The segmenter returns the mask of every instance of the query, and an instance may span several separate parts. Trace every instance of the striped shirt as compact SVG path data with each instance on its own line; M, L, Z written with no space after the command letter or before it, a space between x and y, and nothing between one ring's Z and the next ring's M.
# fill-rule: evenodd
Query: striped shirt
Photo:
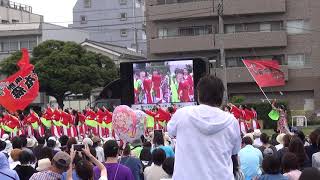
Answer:
M31 180L60 180L62 179L62 175L51 171L42 171L44 172L39 172L32 175L30 179Z

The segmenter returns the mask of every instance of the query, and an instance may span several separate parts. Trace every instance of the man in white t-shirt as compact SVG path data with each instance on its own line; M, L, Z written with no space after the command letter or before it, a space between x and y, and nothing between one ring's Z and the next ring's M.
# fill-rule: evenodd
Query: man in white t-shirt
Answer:
M238 154L241 147L241 140L238 121L234 117L232 114L222 111L219 107L221 106L224 92L224 87L221 80L214 76L206 76L201 78L197 86L198 98L200 105L181 108L174 114L168 125L168 131L171 136L176 137L176 149L174 170L173 179L176 180L197 179L201 180L218 179L234 179L233 170L233 166L231 156Z

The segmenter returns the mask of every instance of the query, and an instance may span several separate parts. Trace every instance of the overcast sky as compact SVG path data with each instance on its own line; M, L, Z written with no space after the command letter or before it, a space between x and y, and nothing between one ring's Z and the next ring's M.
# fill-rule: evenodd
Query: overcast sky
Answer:
M77 0L11 0L11 1L20 3L32 6L33 10L33 13L39 14L44 16L45 23L46 22L64 22L62 23L53 23L56 24L67 26L68 24L72 24L72 10Z

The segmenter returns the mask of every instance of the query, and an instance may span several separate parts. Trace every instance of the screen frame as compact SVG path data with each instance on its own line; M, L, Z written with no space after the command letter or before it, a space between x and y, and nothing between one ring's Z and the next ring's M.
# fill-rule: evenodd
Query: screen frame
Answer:
M185 57L181 58L176 58L156 59L136 61L129 61L120 63L120 70L121 92L122 90L121 97L121 104L130 106L135 105L147 105L145 104L135 104L134 101L134 77L133 64L154 63L158 62L173 61L185 61L189 60L192 61L193 70L194 96L195 103L199 103L197 101L197 96L196 85L202 76L209 74L209 62L207 58L201 57ZM177 104L179 103L175 103L173 104Z

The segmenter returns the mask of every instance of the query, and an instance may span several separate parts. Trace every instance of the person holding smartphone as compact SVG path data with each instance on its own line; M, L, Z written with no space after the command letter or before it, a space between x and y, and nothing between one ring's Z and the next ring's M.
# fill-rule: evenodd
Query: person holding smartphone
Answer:
M87 160L81 160L77 162L76 165L75 171L78 177L82 179L88 179L93 180L94 176L93 171L93 167L91 163ZM107 171L104 165L93 156L90 152L89 146L85 144L84 149L82 149L83 154L87 157L98 167L101 172L101 176L100 176L99 180L108 180L107 173ZM72 164L71 164L67 172L67 180L74 180L73 177L73 173L74 173L73 169ZM76 150L75 149L75 145L73 145L70 151L71 161L72 162L73 162L78 151Z

